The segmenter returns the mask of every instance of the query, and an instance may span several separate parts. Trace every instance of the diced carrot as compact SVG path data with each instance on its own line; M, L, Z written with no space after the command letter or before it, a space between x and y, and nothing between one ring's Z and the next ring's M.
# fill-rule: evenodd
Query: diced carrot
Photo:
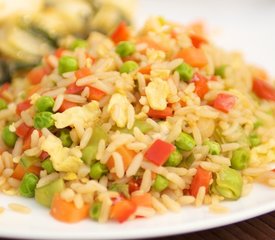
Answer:
M61 112L63 112L68 109L72 107L75 107L79 105L76 103L71 102L66 100L64 100L61 106L58 111Z
M252 66L254 67L252 68L251 69L252 75L254 79L258 79L267 80L269 77L267 73L264 69L257 67Z
M102 99L106 94L106 93L94 87L89 87L89 95L88 100L90 101L94 100L98 101Z
M259 98L272 101L275 101L275 87L273 85L266 81L259 79L253 79L252 91L256 94Z
M55 53L54 53L57 58L60 58L65 50L66 49L61 48L57 48L59 49L56 49Z
M181 107L185 107L187 105L185 101L181 100L179 102L181 106Z
M217 110L224 111L222 112L228 113L234 106L236 102L236 97L234 95L223 93L219 93L215 99L214 98L213 107L216 108ZM274 101L275 99L275 90L274 92Z
M208 42L203 36L196 34L190 34L190 36L189 36L191 40L194 47L197 48L201 48L199 47L203 44L209 43Z
M131 150L130 150L124 145L123 145L116 149L116 150L122 157L124 165L125 170L126 170L132 161L135 155L136 155L135 151ZM114 168L114 160L112 156L108 161L107 163L107 167L110 169Z
M141 195L136 195L131 197L131 201L135 203L137 206L148 207L152 207L152 198L150 193L145 193Z
M194 67L202 68L208 64L208 61L202 49L194 48L195 47L190 47L188 48L184 48L179 51L175 58L181 58L188 64Z
M150 108L149 113L148 111L148 116L152 118L162 119L166 119L165 118L173 115L173 109L171 107L167 107L163 110L155 110Z
M28 126L24 123L20 124L16 129L16 132L17 136L22 137L20 138L24 138L27 137L28 133L32 130L33 130L33 128Z
M110 218L115 220L121 223L125 221L135 212L137 208L136 204L129 200L121 200L112 206L111 209Z
M41 66L39 67L33 68L27 75L27 77L30 83L34 85L37 84L39 84L43 78L43 77L49 73L49 69L45 67Z
M22 111L24 111L31 107L32 106L30 100L25 100L25 101L18 103L16 109L16 113L20 116Z
M80 69L75 72L75 75L77 79L79 79L83 78L92 74L91 70L89 68L85 67L84 67Z
M149 37L145 36L143 37L142 37L138 39L138 43L143 43L147 44L147 48L152 48L156 50L164 51L165 52L169 52L169 50L165 45L161 44L158 43Z
M30 149L31 145L31 136L34 129L33 127L31 130L29 130L27 134L24 138L22 149L25 151L25 150Z
M199 35L201 35L205 34L205 25L203 21L194 21L196 22L191 22L193 23L189 24L188 28L193 32Z
M20 180L21 180L26 173L32 173L38 176L40 175L40 171L42 170L41 167L35 166L36 165L31 166L28 168L27 169L22 166L22 164L18 163L15 168L13 173L12 177L17 179Z
M68 202L62 199L59 194L56 194L53 199L51 207L50 214L57 220L68 223L73 223L78 222L88 217L89 211L89 206L88 204L84 204L81 208L76 208L75 204L72 202Z
M2 94L10 88L10 84L8 83L4 83L0 88L0 98L5 98L3 99L8 100L4 97L6 96L4 94Z
M77 86L75 82L71 84L67 87L66 92L68 94L78 94L82 92L84 90L85 86Z
M190 194L195 197L196 197L198 192L201 186L206 188L206 192L208 191L209 185L212 178L212 174L211 172L206 170L201 167L198 167L195 175L193 178L190 188Z
M142 73L143 74L150 74L151 70L151 65L147 65L147 66L140 68L138 72Z
M40 84L36 84L38 85L31 85L27 92L27 96L28 98L38 91L38 90L42 89L41 88Z
M191 81L195 83L195 93L202 99L209 90L209 89L206 77L205 77L198 73L195 73L192 80Z
M114 43L119 43L121 41L125 41L129 39L130 35L129 29L128 28L125 22L123 21L121 22L120 23L115 30L111 35L111 39L112 39Z

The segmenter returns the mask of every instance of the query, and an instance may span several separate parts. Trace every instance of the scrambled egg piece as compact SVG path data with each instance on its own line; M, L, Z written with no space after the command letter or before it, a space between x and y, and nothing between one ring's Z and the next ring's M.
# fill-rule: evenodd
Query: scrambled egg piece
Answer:
M145 91L149 104L152 109L159 110L163 110L166 108L167 104L167 98L169 94L169 87L167 82L160 79L161 78L156 78L148 84L148 85L145 89Z
M74 126L79 125L83 126L85 128L91 127L95 121L96 121L99 116L101 112L99 108L99 105L97 101L93 101L81 107L73 107L68 109L62 113L57 113L53 115L53 119L55 120L55 125L57 129L64 128L70 126Z
M81 152L79 149L75 148L70 149L62 146L62 143L60 139L52 135L49 135L42 144L41 147L42 150L47 152L50 156L53 166L56 171L71 172L72 172L76 173L81 165L83 164L82 160L78 157L74 156L76 155L71 154L71 150L73 149L74 151L78 150L81 156Z
M107 109L110 114L112 119L116 122L117 126L122 128L125 127L128 121L128 109L131 108L134 113L134 109L132 105L129 101L126 96L119 93L114 93L111 98Z
M33 106L37 100L41 97L39 94L35 93L30 97L31 103Z

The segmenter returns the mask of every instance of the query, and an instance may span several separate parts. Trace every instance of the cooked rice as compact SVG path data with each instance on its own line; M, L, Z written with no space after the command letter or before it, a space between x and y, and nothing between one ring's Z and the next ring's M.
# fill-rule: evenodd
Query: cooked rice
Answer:
M15 203L11 203L9 204L8 205L9 209L10 209L16 212L24 214L29 214L31 211L31 209L23 205Z

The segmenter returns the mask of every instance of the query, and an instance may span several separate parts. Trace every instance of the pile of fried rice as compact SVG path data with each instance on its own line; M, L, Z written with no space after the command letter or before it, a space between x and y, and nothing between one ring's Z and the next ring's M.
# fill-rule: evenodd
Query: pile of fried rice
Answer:
M211 43L200 24L180 25L157 16L148 20L140 31L136 33L123 23L109 37L93 31L85 43L73 48L74 38L68 38L62 42L63 46L51 54L44 57L42 63L22 79L14 79L12 85L4 84L0 90L0 96L7 104L0 112L0 152L0 193L33 197L41 204L50 208L54 218L67 222L73 222L88 218L101 222L112 220L121 222L139 217L149 217L169 211L179 211L187 205L198 206L207 205L212 212L225 212L229 210L220 203L225 200L235 201L250 193L255 182L263 183L275 188L275 173L272 166L275 159L275 91L270 78L262 69L246 64L239 53L224 51ZM55 181L60 181L62 186L52 190L50 202L45 203L38 194ZM67 71L62 62L65 58L73 59L77 63L72 71ZM82 212L81 217L70 218L70 208ZM60 216L59 211L65 211L61 204L68 204L68 217ZM37 181L32 185L22 181L31 175ZM48 102L37 103L46 95L53 104L47 109ZM14 137L12 142L4 138L7 132Z

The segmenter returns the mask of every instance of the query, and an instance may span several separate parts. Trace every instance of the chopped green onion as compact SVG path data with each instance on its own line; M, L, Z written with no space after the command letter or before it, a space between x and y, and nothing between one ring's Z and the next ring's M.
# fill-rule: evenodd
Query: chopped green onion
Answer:
M109 188L110 191L114 191L122 194L127 198L130 198L129 189L129 185L124 183L113 183Z
M154 182L152 186L154 191L160 192L164 190L168 187L169 183L169 182L166 178L161 175L157 174L157 175Z
M126 61L120 68L120 73L129 73L134 71L138 68L138 64L136 62L132 61Z
M46 111L51 112L55 102L53 98L49 96L44 96L40 97L35 103L35 106L38 112L42 112Z
M31 173L26 173L23 178L20 184L19 188L19 192L21 196L30 198L34 197L35 193L35 189L37 184L39 180L39 179L35 174Z

